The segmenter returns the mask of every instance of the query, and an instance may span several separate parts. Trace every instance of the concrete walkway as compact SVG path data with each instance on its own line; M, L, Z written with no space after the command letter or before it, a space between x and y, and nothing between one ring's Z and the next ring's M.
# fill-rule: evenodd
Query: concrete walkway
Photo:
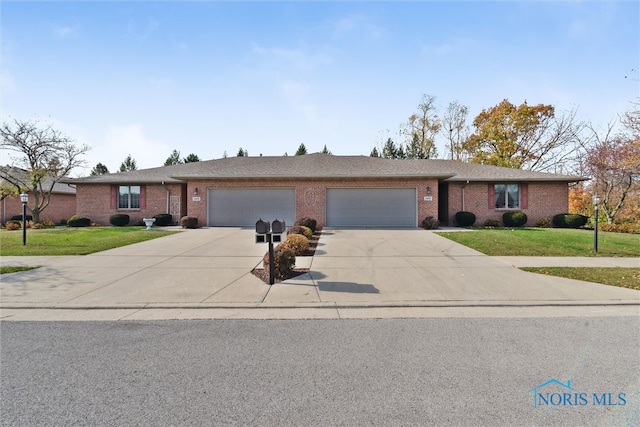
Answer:
M566 265L640 266L640 259L509 257L489 257L425 230L324 230L314 258L298 258L297 266L310 268L310 273L272 286L266 285L250 272L259 265L268 246L255 244L253 230L233 228L203 228L85 256L61 257L2 257L1 265L40 265L39 269L2 276L0 286L0 317L4 320L83 320L221 318L310 318L474 316L640 315L640 291L523 272L513 266Z

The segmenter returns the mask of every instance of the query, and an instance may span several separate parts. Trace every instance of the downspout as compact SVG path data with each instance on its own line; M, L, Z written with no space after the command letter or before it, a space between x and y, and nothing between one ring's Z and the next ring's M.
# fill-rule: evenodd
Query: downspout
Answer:
M465 206L465 187L469 184L469 180L467 180L465 184L462 185L461 189L462 189L461 193L462 203L462 211L466 211Z
M170 191L167 187L166 189L166 213L169 214L170 200ZM166 187L165 183L166 182L162 181L162 185Z

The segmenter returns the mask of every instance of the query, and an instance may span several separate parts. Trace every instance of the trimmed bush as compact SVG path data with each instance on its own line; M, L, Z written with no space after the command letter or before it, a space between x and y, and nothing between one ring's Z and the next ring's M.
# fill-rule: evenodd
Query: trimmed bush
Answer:
M307 227L311 229L313 235L314 232L315 233L317 226L317 222L315 219L308 217L302 217L295 221L294 225L298 225Z
M432 216L428 216L430 217L427 217L422 221L421 226L424 229L429 230L438 229L440 224L438 220Z
M548 218L544 217L546 218L542 218L536 222L535 227L542 228L551 228L553 225L552 220Z
M472 226L475 222L476 220L476 216L472 212L464 211L460 211L455 214L455 218L458 225L462 227Z
M295 252L283 242L279 244L274 248L275 274L277 278L284 279L288 278L295 265ZM269 266L269 253L267 252L263 258L263 266L268 272Z
M13 230L18 230L22 228L22 226L21 221L10 220L6 222L5 226L6 230L12 231Z
M125 226L129 224L130 220L130 219L129 215L125 214L116 214L111 216L110 215L109 221L111 225L116 226Z
M22 221L22 216L21 214L19 215L13 215L10 219L10 220L15 221ZM33 219L32 215L26 215L26 220L28 221L32 221Z
M601 231L608 232L627 233L636 234L640 234L640 223L630 223L610 224L605 222L603 223L599 223L598 227Z
M487 219L484 223L484 227L490 227L494 228L499 227L503 227L503 223L500 220L496 219Z
M589 217L583 215L575 214L570 214L566 213L564 214L558 214L553 217L553 223L555 227L562 228L579 228L585 225L589 219Z
M298 234L305 236L308 240L311 240L313 236L313 232L312 231L309 227L298 225L294 225L287 230L287 235Z
M298 234L289 235L284 243L293 250L296 256L304 254L309 248L309 241L304 235Z
M91 221L89 218L83 217L79 217L75 215L73 216L67 220L67 225L70 227L87 227L91 225Z
M508 227L520 227L527 223L527 215L522 212L505 212L502 217L503 224Z
M154 224L154 225L161 226L167 226L172 224L173 220L172 215L165 213L161 213L163 214L158 214L153 216L156 220Z
M181 226L182 228L193 229L197 228L198 224L198 220L197 217L185 216L181 218Z

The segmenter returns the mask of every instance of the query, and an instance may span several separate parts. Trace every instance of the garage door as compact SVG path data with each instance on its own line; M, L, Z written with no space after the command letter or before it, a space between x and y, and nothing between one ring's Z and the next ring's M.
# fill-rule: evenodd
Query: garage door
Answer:
M328 189L326 194L327 226L338 227L342 226L365 227L416 227L417 223L416 218L417 203L415 189L371 188L362 188L360 189Z
M236 188L232 189L208 189L208 226L231 226L254 227L259 218L270 222L276 219L284 220L287 225L292 225L295 219L295 190L291 188Z

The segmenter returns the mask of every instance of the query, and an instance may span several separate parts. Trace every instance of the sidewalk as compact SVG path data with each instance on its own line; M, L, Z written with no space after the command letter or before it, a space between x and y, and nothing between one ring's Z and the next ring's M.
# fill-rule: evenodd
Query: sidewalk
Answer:
M2 257L1 265L39 265L39 269L2 276L0 286L0 317L4 320L114 320L228 318L349 318L463 316L495 316L640 315L640 291L524 272L512 266L572 265L583 266L640 266L640 259L615 258L489 257L437 235L419 230L325 230L315 256L298 260L299 267L309 267L309 273L272 286L266 285L250 272L261 263L266 246L253 243L253 230L213 228L193 230L137 244L85 256L57 257Z

